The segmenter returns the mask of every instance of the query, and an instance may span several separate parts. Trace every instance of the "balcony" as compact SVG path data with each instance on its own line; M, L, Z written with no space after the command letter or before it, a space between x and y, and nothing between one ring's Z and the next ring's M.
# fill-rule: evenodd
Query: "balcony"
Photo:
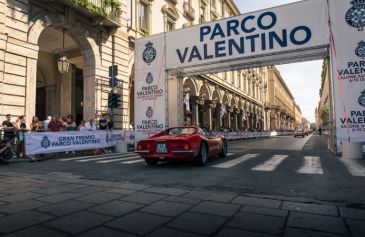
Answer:
M195 10L188 2L184 2L183 6L184 12L184 17L187 17L188 18L192 21L196 20L195 19Z
M72 8L86 16L92 19L91 20L92 24L97 25L103 25L108 27L112 27L112 28L121 26L121 12L120 5L118 0L57 0L60 2Z

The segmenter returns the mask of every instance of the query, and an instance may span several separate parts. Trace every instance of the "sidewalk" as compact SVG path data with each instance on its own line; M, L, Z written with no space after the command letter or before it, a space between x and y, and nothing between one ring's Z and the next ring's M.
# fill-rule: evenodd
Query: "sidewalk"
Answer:
M60 173L54 172L44 176L10 172L1 172L0 177L0 236L89 236L129 236L163 236L186 237L209 236L229 237L256 236L294 236L298 237L305 236L365 236L365 209L349 208L340 203L324 203L312 200L284 197L277 197L257 195L240 195L233 193L150 186L126 182L114 182L82 179L69 173Z

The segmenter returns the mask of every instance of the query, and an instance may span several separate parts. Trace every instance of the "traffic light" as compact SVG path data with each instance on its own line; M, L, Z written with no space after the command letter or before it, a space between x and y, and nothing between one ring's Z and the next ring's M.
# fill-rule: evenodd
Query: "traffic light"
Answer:
M108 93L108 108L114 108L113 97L113 93Z
M108 92L108 108L119 108L121 105L120 94L110 92L109 94Z
M121 105L121 101L120 96L121 98L120 94L114 93L113 96L114 96L113 98L113 102L114 108L119 108Z

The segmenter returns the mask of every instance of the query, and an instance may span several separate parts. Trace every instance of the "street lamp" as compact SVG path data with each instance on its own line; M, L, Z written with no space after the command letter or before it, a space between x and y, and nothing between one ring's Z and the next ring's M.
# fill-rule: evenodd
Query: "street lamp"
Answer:
M63 29L62 36L62 50L60 50L60 54L58 60L57 58L57 63L58 69L61 74L66 74L68 71L69 65L70 63L66 56L63 53L65 41L64 32L65 34L65 29Z

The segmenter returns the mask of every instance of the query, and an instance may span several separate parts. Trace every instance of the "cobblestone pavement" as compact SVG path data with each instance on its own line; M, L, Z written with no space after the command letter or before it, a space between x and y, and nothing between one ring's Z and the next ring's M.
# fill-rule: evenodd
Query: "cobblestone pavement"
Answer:
M67 173L59 173L55 172L47 175L38 175L15 172L1 172L0 177L0 236L30 236L34 237L51 236L111 236L146 236L150 237L159 236L189 237L208 236L228 237L245 236L294 236L298 237L307 236L324 236L329 237L342 236L365 237L365 209L348 207L341 203L326 203L309 199L284 197L280 196L246 195L224 192L215 192L199 189L189 189L151 186L133 183L82 179L78 176Z

